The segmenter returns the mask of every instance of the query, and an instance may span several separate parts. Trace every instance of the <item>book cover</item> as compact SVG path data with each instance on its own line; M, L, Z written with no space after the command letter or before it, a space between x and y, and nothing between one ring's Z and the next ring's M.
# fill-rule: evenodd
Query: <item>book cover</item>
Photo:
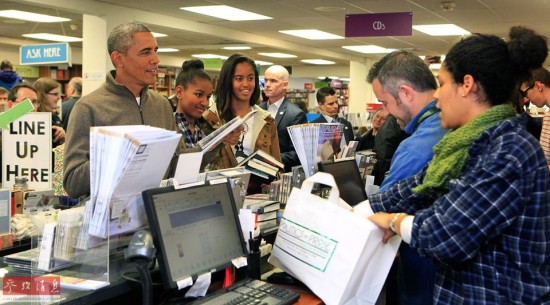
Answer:
M358 145L358 141L350 141L348 145L346 145L340 157L343 158L352 157L355 153L356 149Z
M269 154L261 150L256 150L256 151L252 153L246 158L240 162L237 166L243 166L253 159L259 160L271 165L272 166L282 169L284 168L284 164Z
M269 234L276 233L279 227L277 224L277 226L269 228L267 228L259 231L261 232L263 236L265 236Z
M253 177L254 176L255 176L259 177L263 179L268 180L270 179L269 175L268 175L264 172L255 168L250 166L248 165L249 164L245 165L245 168L251 172L253 176L252 175L251 178L252 181Z
M258 222L258 227L260 230L260 231L272 228L277 226L277 220L275 219L271 219L273 220L261 221L263 222Z
M276 201L266 200L255 200L245 199L244 203L243 204L243 208L249 209L253 211L251 212L258 213L265 213L278 210L280 207L280 203Z
M236 128L240 126L256 113L256 110L250 112L245 116L241 119L238 115L230 121L220 127L198 142L199 147L204 151L208 151L222 141L224 137Z
M271 220L277 218L277 210L274 211L261 213L256 213L257 217L257 221L260 222Z
M330 160L340 152L344 146L342 141L343 137L343 124L320 124L319 128L318 137L317 161L321 161Z
M272 165L272 166L277 167L282 169L284 168L284 164L280 161L276 159L276 158L265 152L261 150L258 150L256 154L255 159L257 159Z
M9 189L1 189L0 192L0 233L9 233L10 231L11 213L11 194Z
M275 176L277 175L278 169L271 166L261 161L258 161L254 159L251 160L250 159L246 166L251 167L260 171L270 176L276 177Z

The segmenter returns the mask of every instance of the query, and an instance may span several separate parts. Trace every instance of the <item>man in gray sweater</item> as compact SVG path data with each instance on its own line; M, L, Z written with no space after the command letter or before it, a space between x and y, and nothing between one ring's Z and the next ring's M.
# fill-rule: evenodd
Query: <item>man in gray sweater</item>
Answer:
M149 90L149 86L155 83L159 59L156 53L158 48L156 40L146 25L130 22L117 25L110 34L108 40L108 51L115 70L108 73L105 83L98 89L80 99L75 105L69 120L64 159L64 173L63 184L66 191L70 197L75 198L90 194L89 132L91 126L134 125L148 125L176 131L172 109L167 99L156 92Z

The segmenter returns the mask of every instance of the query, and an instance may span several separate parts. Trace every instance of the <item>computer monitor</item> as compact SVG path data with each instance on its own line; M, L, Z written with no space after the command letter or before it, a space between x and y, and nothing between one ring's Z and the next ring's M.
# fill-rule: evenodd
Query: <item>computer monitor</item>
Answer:
M324 172L332 174L339 190L340 198L350 205L354 206L367 199L367 195L365 190L365 186L360 174L356 161L352 158L348 159L333 161L324 161L318 163L318 170Z
M146 212L157 253L163 283L166 288L176 288L179 282L190 277L194 279L199 275L209 272L219 271L231 265L231 260L246 254L246 247L229 183L207 184L178 189L172 186L147 190L142 193Z

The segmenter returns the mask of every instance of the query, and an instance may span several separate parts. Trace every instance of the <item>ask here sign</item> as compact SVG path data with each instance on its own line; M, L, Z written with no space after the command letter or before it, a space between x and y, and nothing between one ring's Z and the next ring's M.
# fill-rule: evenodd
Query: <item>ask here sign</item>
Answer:
M37 112L28 113L21 117L10 123L8 128L2 130L2 184L4 188L11 188L14 183L15 177L27 177L29 189L41 190L51 189L52 155L52 134L51 113L47 112L37 113Z

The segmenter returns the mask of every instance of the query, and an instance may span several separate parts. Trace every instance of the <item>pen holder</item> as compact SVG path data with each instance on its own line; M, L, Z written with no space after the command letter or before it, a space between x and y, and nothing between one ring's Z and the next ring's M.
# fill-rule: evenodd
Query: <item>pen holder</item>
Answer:
M261 256L259 251L255 252L252 252L248 254L247 259L247 277L252 279L256 279L260 280L261 278L260 263L261 265Z

